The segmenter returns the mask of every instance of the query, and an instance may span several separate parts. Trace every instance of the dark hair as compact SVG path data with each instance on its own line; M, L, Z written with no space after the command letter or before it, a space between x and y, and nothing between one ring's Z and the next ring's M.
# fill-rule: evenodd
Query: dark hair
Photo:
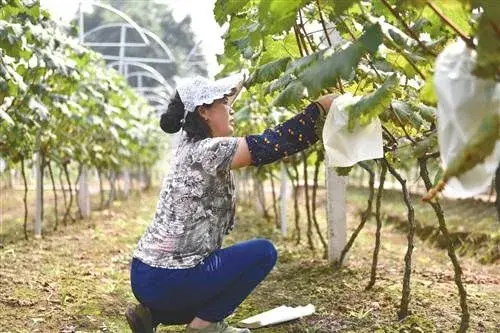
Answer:
M185 130L189 139L191 140L198 141L212 136L209 126L201 116L198 111L198 107L194 112L188 112L184 123L182 125L181 121L184 115L185 107L177 91L175 95L170 101L166 112L161 115L160 126L163 131L167 133L177 133L181 128Z

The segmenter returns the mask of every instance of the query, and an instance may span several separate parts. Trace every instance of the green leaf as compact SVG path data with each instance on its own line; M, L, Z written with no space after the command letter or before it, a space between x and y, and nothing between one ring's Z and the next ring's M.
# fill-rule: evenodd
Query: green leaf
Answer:
M234 52L235 56L228 56L228 54L221 55L217 55L218 62L219 64L224 66L222 70L214 77L217 79L221 78L233 72L241 70L242 66L242 64L237 48L233 47L232 49L237 50Z
M26 7L26 13L33 21L37 21L39 19L40 15L40 7L39 2L34 2L33 5L29 6Z
M0 109L0 118L7 122L8 124L12 126L14 125L14 121L13 120L4 110Z
M378 47L382 42L382 33L378 24L374 24L366 29L365 33L356 41L349 45L346 49L335 52L330 48L314 63L300 74L299 78L307 88L309 96L313 98L317 97L322 89L331 87L335 85L339 77L349 79L363 56L368 53L375 53Z
M334 11L336 15L340 15L341 14L351 7L354 4L359 2L359 0L335 0L334 3Z
M372 93L363 97L357 102L346 107L346 111L349 115L348 124L348 130L352 132L357 125L364 126L370 123L372 119L380 114L388 107L391 102L394 89L398 86L398 81L397 76L394 74L387 79L381 87Z
M428 106L424 104L420 104L418 105L417 106L418 110L423 119L431 123L435 123L436 121L436 109L433 107Z
M386 58L387 62L389 62L395 70L399 70L403 72L406 76L410 78L415 76L417 73L413 67L407 59L401 54L390 49L387 53Z
M262 65L271 62L278 59L287 57L296 58L300 57L300 54L294 33L289 33L283 38L277 38L273 36L265 36L263 40L263 51L259 59L258 65Z
M435 152L439 150L437 133L433 131L430 135L419 141L414 145L411 148L412 153L412 157L418 158L422 157L426 154Z
M281 90L294 80L297 78L292 74L286 74L269 84L266 88L266 93L271 93L277 90Z
M297 13L299 9L300 9L312 1L313 0L287 0L285 6L282 0L265 0L260 2L259 7L259 21L262 31L266 34L271 34L280 33L284 31L289 31L296 21Z
M237 13L243 9L250 0L217 0L214 6L214 14L216 22L220 25L223 25L228 20L228 16L231 16Z
M391 28L388 29L388 34L397 45L405 49L407 49L416 44L416 42L408 36L395 29Z
M283 58L266 64L256 69L252 74L249 79L245 84L246 88L248 88L253 85L260 83L267 82L275 79L279 77L281 73L283 73L291 58L287 57L288 58Z
M8 94L11 96L17 96L18 94L19 86L13 81L9 80L7 83L8 90Z
M40 119L45 120L47 119L49 115L49 111L47 107L35 97L32 96L29 101L28 106L30 109L38 115Z
M474 74L482 78L491 78L500 77L500 5L495 5L491 4L486 4L485 12L480 19L478 30L478 40L476 66L473 71Z
M307 89L300 81L296 80L288 85L277 97L273 102L273 105L278 106L287 106L294 105L304 97L307 96Z
M409 125L418 130L424 123L424 121L420 115L419 110L408 103L403 101L395 100L392 103L392 109L396 114L399 119L404 126ZM389 112L392 114L392 111Z
M234 120L238 123L240 122L247 121L250 119L251 107L248 105L246 105L234 114Z
M428 19L424 17L421 17L415 21L411 27L411 31L412 30L415 32L419 32L426 26L431 24L431 23Z
M427 78L425 83L423 87L421 88L420 93L420 97L422 102L429 105L437 105L437 96L435 90L432 76L431 76Z
M327 50L322 50L300 58L288 64L285 74L294 73L296 74L308 67L316 61L317 61L319 57L323 56L324 54Z
M463 0L448 0L444 1L436 1L435 3L442 11L447 16L449 20L459 27L459 29L467 34L471 34L472 28L470 22L470 9L468 5L465 5ZM486 1L481 1L483 4L490 3L492 7L498 7L498 2L489 0L484 0Z
M437 185L439 181L442 177L444 172L443 167L442 169L441 165L437 165L438 169L435 175L433 182L433 187Z

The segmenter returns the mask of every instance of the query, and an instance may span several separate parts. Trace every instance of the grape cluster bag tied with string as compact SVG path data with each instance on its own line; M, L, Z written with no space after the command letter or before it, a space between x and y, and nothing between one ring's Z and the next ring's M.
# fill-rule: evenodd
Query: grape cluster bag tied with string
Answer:
M350 167L363 160L370 160L383 157L383 150L382 127L380 121L376 116L371 122L364 126L357 125L351 132L348 128L349 115L346 109L348 106L357 102L362 98L359 96L353 96L349 93L345 93L334 100L331 105L325 121L322 134L325 151L325 164L329 167Z
M486 134L481 126L485 119L497 119L500 112L500 84L492 80L481 79L472 74L475 64L476 52L468 48L463 41L459 40L446 48L437 58L435 68L434 82L438 100L437 116L438 128L438 137L442 163L444 170L454 168L453 162L462 154L468 143L474 141L476 136ZM495 142L493 152L483 152L487 156L482 163L478 164L461 174L448 180L444 191L445 195L458 198L474 196L484 192L491 186L492 178L500 160L500 143L497 126L492 123L492 130L497 132L490 136ZM475 152L466 152L471 154Z

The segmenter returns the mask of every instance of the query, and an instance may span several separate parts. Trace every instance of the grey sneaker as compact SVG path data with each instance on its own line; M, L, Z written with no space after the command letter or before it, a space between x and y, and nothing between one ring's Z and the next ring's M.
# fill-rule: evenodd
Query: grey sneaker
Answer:
M149 309L141 304L133 306L129 306L125 314L127 321L133 333L153 333L156 331L153 326L151 313Z
M192 328L188 326L186 330L186 333L248 333L252 332L247 328L241 329L230 326L225 322L223 321L219 321L221 322L212 323L208 326L202 329L198 329Z

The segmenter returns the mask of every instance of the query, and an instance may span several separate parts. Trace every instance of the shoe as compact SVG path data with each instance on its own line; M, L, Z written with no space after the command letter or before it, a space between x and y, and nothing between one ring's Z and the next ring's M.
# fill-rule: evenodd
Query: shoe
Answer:
M188 326L186 330L186 333L248 333L252 332L247 328L241 329L230 326L225 322L224 321L220 321L220 322L211 323L210 325L204 328L200 329L192 328Z
M152 319L151 313L149 309L141 304L133 306L129 306L125 314L127 321L133 333L154 333L155 329L153 328Z

